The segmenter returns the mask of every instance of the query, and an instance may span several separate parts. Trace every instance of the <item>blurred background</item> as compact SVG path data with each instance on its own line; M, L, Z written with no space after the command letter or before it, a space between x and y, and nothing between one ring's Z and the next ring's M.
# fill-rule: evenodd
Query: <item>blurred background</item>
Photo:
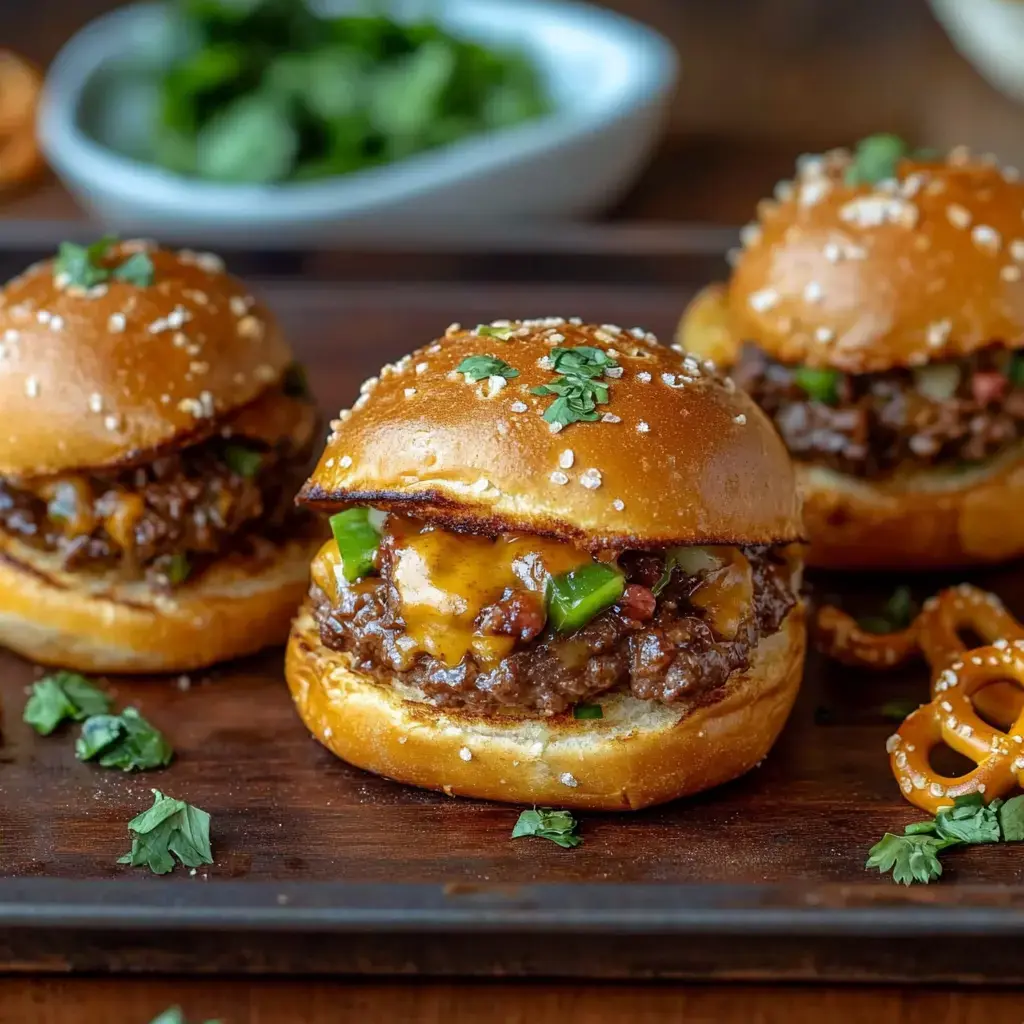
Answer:
M960 142L1024 165L1024 2L1006 0L604 0L599 13L553 0L435 0L426 4L370 4L369 12L434 25L429 32L339 25L337 12L368 12L366 5L340 3L323 8L331 17L292 24L299 0L171 0L173 16L189 25L171 30L149 12L95 22L117 6L112 0L0 0L0 45L48 75L38 132L51 169L36 168L25 150L31 80L17 60L0 60L0 245L42 244L81 231L86 209L122 230L137 228L215 242L333 244L414 230L435 237L520 230L556 231L558 221L590 222L609 232L644 229L676 239L695 225L734 228L750 218L757 199L791 173L794 157L884 130L939 148Z

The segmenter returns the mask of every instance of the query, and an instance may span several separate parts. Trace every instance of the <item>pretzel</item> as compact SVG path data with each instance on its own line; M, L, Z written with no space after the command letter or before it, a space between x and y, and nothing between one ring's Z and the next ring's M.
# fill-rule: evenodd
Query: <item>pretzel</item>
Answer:
M41 165L41 159L36 139L35 116L42 80L36 69L10 51L0 50L0 188L20 183L33 176Z
M893 773L905 796L910 802L932 814L961 795L977 792L989 801L1024 785L1024 710L1019 714L1007 732L994 728L977 716L973 702L978 693L995 682L1011 679L1024 687L1024 640L999 640L994 645L976 649L941 672L935 684L936 694L931 701L910 714L886 744ZM939 776L931 766L928 755L942 742L976 763L976 767L963 776L952 778Z
M892 668L906 662L920 651L930 666L933 698L939 694L938 683L944 671L968 649L958 632L968 627L987 643L1024 639L1024 626L1008 613L997 596L966 583L941 592L925 602L921 612L907 629L888 634L874 634L861 629L852 617L832 606L821 608L817 619L818 643L823 652L848 665ZM1015 722L1024 705L1024 696L1019 688L1008 683L994 683L979 694L975 703L984 715L1004 725Z

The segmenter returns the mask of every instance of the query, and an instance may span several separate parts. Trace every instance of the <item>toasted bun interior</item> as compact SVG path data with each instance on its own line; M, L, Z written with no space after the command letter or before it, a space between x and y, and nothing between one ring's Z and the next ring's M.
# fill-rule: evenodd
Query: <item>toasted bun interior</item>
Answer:
M651 335L557 320L512 323L502 338L460 329L388 367L366 384L352 411L342 414L315 471L299 498L324 510L358 502L421 517L445 526L491 533L521 531L557 537L593 550L607 547L660 548L676 544L786 543L802 537L800 512L788 453L767 419L747 396L729 387L698 361L657 343ZM608 389L608 403L597 405L597 422L571 422L558 432L542 417L556 396L532 391L557 380L549 359L554 348L597 347L619 363L601 381ZM472 382L458 369L471 356L496 356L516 373Z
M30 550L0 533L0 644L36 662L95 673L180 672L201 668L283 642L288 633L290 619L308 587L308 562L322 540L297 540L278 546L263 542L256 553L226 557L169 595L158 594L143 582L119 583L112 577L60 571L55 557Z
M60 283L52 261L37 264L0 290L0 475L35 476L83 467L98 467L130 460L138 453L202 438L218 428L219 418L251 402L279 381L293 358L271 313L212 256L151 248L140 242L114 245L105 258L113 267L144 251L153 262L153 282L145 287L113 279L88 291Z
M303 609L293 625L286 656L286 676L301 717L316 738L339 757L360 768L400 782L457 795L517 803L531 803L604 810L634 810L705 790L740 776L764 758L783 727L799 688L805 649L804 611L798 604L779 631L758 644L749 671L732 676L722 699L711 705L686 709L643 700L619 692L598 698L604 712L601 720L575 720L570 712L550 718L527 714L481 714L465 710L442 709L352 671L350 658L323 646L308 606Z

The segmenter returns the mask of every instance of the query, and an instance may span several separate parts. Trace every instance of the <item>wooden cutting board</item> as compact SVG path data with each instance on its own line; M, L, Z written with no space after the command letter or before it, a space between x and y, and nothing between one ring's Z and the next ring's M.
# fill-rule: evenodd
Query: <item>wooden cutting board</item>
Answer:
M1009 845L950 852L940 884L906 890L863 870L868 849L882 834L923 816L900 798L883 745L895 726L881 711L891 698L927 698L924 667L876 676L838 667L811 655L801 696L784 734L767 760L745 778L694 799L630 815L580 814L583 845L570 852L538 839L509 840L519 809L419 792L361 772L336 760L311 739L295 715L282 676L282 651L272 652L182 679L112 679L110 689L119 705L134 705L173 740L177 759L163 772L127 775L75 762L71 731L40 739L20 720L27 687L39 670L9 655L0 656L0 696L5 712L0 759L0 969L493 974L1013 981L1021 977L1012 939L1024 933L1024 847ZM444 275L459 283L436 283L438 260L406 259L393 279L380 272L392 263L322 260L255 283L286 324L325 412L353 401L360 382L387 361L438 335L448 323L555 314L647 327L668 338L686 297L720 268L719 262L639 260L620 255L581 263L568 257L539 261L444 257ZM126 822L151 803L152 786L211 812L215 865L158 879L115 863L129 845ZM838 598L855 610L878 609L900 579L811 576L810 594ZM988 585L1024 614L1021 568L912 580L918 598L961 578ZM341 268L365 280L326 281Z

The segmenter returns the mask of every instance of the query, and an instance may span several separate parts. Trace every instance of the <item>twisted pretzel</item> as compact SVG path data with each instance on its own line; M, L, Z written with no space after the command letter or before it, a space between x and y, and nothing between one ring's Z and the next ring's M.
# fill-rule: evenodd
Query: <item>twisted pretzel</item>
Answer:
M42 164L35 133L35 116L42 79L36 69L11 52L0 49L0 188L20 183L34 175Z
M930 666L933 698L941 692L938 685L944 671L968 650L958 631L968 628L987 642L1024 640L1024 626L1008 613L997 596L966 583L943 591L926 601L921 612L908 628L889 634L874 634L861 629L852 617L832 606L821 608L817 619L818 643L823 652L847 664L880 668L896 667L921 652ZM1004 725L1015 722L1024 706L1024 695L1018 687L1006 682L996 682L979 693L975 704L984 715Z
M907 800L934 815L940 806L951 804L955 797L975 792L983 795L986 801L1005 796L1016 787L1024 787L1024 710L1019 714L1007 733L990 726L975 713L973 698L994 682L1012 679L1024 687L1024 640L1000 641L991 646L976 649L941 672L935 684L936 694L930 702L910 714L886 744L893 773ZM931 766L928 755L942 742L976 763L977 767L962 776L954 778L939 776Z

